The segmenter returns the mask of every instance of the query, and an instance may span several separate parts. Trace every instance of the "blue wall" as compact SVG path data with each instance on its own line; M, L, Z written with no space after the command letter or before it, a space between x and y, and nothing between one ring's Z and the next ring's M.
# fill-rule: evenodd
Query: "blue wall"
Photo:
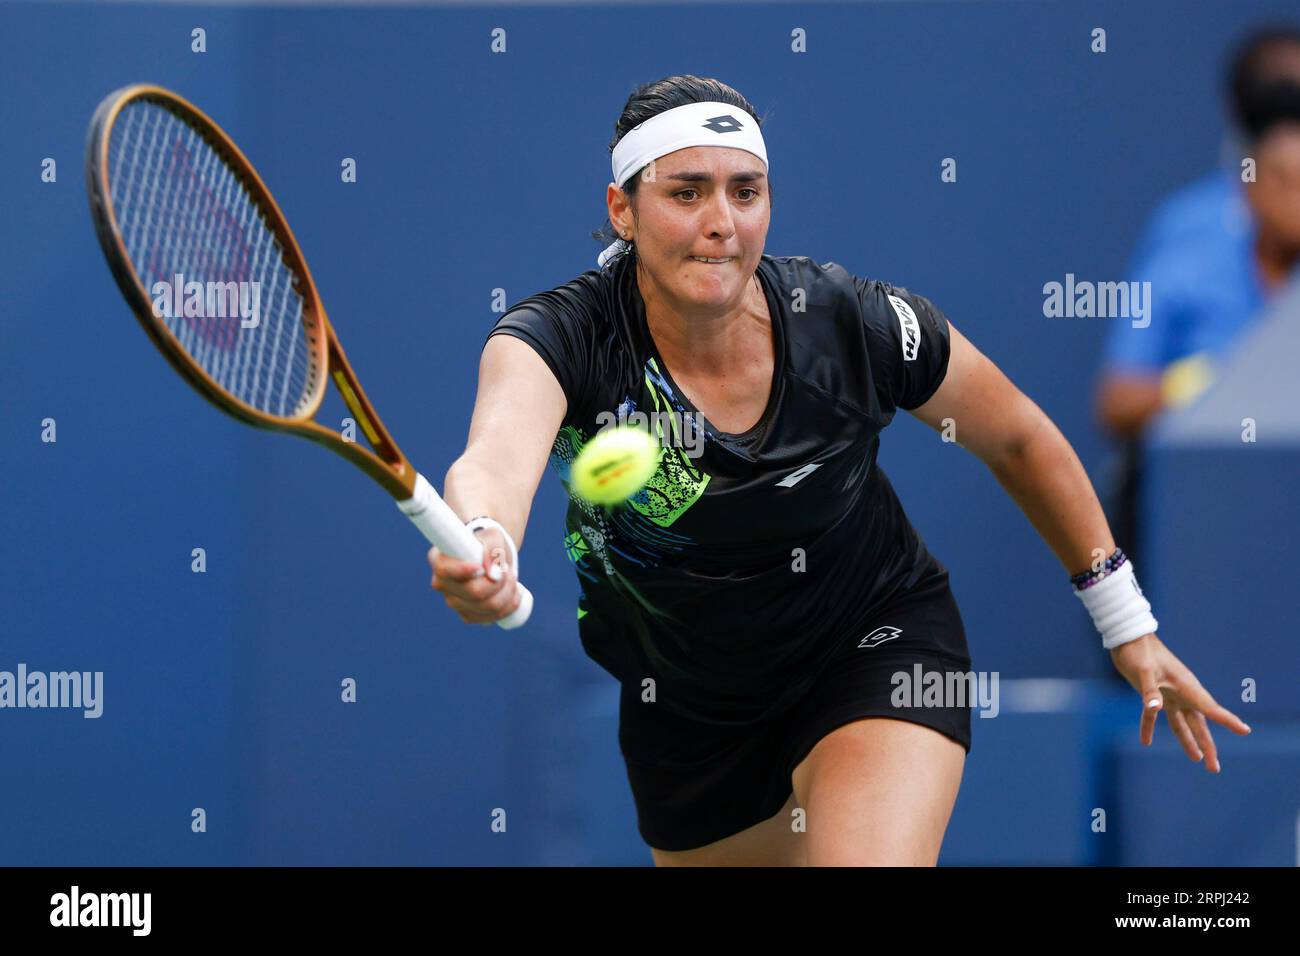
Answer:
M81 169L86 123L102 95L131 81L156 81L196 101L241 143L288 214L353 364L406 453L436 482L464 445L493 288L512 302L589 269L600 247L587 234L603 222L609 135L633 85L679 71L721 77L764 111L776 201L767 251L825 259L925 294L1055 420L1098 481L1108 452L1089 415L1092 378L1108 319L1044 319L1041 285L1056 278L1120 279L1138 229L1157 198L1214 165L1222 132L1217 85L1225 41L1253 23L1294 11L1291 2L1201 3L896 3L682 7L293 9L0 4L1 256L7 279L0 339L0 669L104 670L105 715L90 721L73 712L0 710L0 863L495 863L642 859L614 741L609 678L582 656L574 621L575 581L560 544L564 493L549 472L537 497L522 563L538 607L524 632L465 627L429 589L423 543L369 479L314 446L237 426L180 384L143 338L112 284L90 225ZM905 415L886 433L881 457L916 526L951 571L978 668L1016 677L1104 679L1110 665L1051 552L980 463ZM343 156L357 158L359 182L339 182ZM1089 52L1092 27L1108 30L1108 53ZM339 703L343 678L358 680L359 703ZM192 27L206 28L208 53L189 52ZM958 182L939 182L942 158L958 159ZM490 53L490 30L507 30L508 53ZM58 160L58 183L40 182L42 158ZM807 30L808 54L789 52L793 28ZM207 549L207 574L190 573L194 547ZM192 808L208 811L207 833L190 832ZM40 442L43 418L57 419L57 443ZM506 834L488 828L495 807L508 810Z

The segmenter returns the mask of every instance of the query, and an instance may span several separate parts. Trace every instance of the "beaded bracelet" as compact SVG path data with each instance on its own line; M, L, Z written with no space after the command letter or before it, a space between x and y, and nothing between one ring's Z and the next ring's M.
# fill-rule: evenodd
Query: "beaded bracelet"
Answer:
M1127 557L1120 548L1116 547L1115 551L1104 561L1104 567L1100 570L1089 569L1072 576L1070 581L1076 591L1085 590L1093 586L1110 574L1117 570L1128 561Z

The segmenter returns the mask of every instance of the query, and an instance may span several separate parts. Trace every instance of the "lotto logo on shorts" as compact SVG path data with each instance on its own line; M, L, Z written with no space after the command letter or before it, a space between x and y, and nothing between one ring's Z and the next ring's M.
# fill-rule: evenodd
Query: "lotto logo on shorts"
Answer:
M862 638L857 646L860 648L865 648L874 647L880 644L898 637L901 635L901 629L890 626L883 626L874 630L870 633Z
M900 324L903 356L905 361L911 361L916 359L919 351L920 338L919 323L915 314L910 305L900 297L891 294L887 296L897 315Z

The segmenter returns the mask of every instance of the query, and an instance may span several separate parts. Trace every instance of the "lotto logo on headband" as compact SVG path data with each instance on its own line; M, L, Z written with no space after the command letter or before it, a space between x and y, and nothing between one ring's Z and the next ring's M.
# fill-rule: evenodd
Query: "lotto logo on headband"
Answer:
M729 115L711 117L702 127L718 133L735 132L739 132L743 131L743 126L733 117Z

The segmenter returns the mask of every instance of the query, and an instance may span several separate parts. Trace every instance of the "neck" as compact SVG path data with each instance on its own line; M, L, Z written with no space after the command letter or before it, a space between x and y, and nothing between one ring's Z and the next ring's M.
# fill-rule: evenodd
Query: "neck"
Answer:
M760 325L765 334L770 330L770 317L764 305L763 291L756 273L751 279L737 304L717 310L696 310L682 307L668 298L657 284L642 270L638 270L637 282L645 305L647 326L661 355L679 373L714 373L726 367L738 354L740 346L754 335Z

